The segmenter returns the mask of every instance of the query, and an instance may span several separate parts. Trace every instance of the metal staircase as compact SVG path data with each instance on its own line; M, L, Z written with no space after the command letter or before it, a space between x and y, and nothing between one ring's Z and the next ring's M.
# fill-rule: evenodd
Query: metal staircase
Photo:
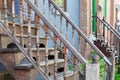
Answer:
M58 7L54 2L53 0L40 0L42 1L35 0L35 3L29 0L20 0L20 15L19 17L15 17L14 4L14 0L12 0L12 14L11 16L8 16L7 7L7 2L8 1L4 0L5 17L3 18L5 19L2 23L0 20L0 26L7 34L17 46L33 66L37 69L40 74L44 79L45 80L86 80L85 69L86 65L89 64L87 60L81 55L80 50L80 40L83 39L90 48L85 50L89 50L85 53L89 53L92 54L91 51L92 50L96 51L100 57L104 59L105 63L109 65L107 66L111 66L112 65L107 56L105 56L104 52L100 50L98 46L96 47L79 28L79 27L74 24L66 15L63 11L63 10ZM41 40L40 35L44 33L39 32L41 31L42 28L43 30L45 35L45 39L44 43L45 45L44 62L44 66L45 67L41 68L43 64L40 59L41 56L40 51L39 45ZM58 50L64 55L63 60L64 58L64 71L61 73L59 75L57 70L60 65L58 64L57 59L58 54ZM49 59L48 61L49 49L49 38L50 36L52 43L53 41L54 53L54 61L52 62ZM53 68L54 73L50 74L49 65L51 64L49 63L50 61L52 65L53 62L54 70ZM68 72L68 65L71 64L72 64L72 73ZM32 45L34 45L35 43L36 52L37 53L33 54L33 50ZM36 58L36 61L31 58L34 54ZM12 18L12 23L10 23L8 19L10 17ZM17 24L16 19L19 19L20 22L19 23L20 25ZM82 65L82 70L80 65ZM32 77L34 77L33 74ZM58 76L60 75L61 77ZM77 34L77 38L76 36ZM70 76L71 74L71 78Z

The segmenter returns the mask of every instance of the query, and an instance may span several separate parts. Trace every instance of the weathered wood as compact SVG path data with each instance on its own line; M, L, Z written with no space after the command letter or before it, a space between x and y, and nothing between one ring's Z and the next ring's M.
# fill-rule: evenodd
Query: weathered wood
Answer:
M20 42L22 46L24 45L23 32L23 10L24 0L20 0L20 34L21 38L20 36Z
M20 64L18 65L14 65L13 67L18 70L22 70L20 69L25 70L29 70L33 67L32 64Z
M54 53L54 58L55 56L54 61L54 80L57 80L57 65L58 67L57 63L58 55L57 47L57 43L55 43L54 48L55 48Z
M16 48L1 48L0 51L0 53L13 53L20 52L20 50Z
M44 25L45 35L45 73L47 77L49 72L48 65L48 35L49 37L48 31L48 27L45 23Z

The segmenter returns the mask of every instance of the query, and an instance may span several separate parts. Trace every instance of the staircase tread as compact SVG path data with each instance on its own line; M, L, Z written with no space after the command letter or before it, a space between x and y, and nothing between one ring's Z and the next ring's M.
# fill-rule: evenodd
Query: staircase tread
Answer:
M17 48L0 48L0 52L3 53L14 53L19 52L21 51Z
M22 26L24 27L28 27L28 23L24 24L23 22ZM36 28L35 26L34 28L35 24L31 24L31 28L37 29ZM16 23L14 24L20 26L22 24L18 23ZM7 23L12 24L14 23L9 21L9 22Z
M73 75L74 73L75 72L71 70L67 70L69 71L66 71L65 77L68 77ZM63 79L64 72L60 73L57 74L57 79L59 80ZM50 80L54 80L54 76L52 75L53 76L49 76L49 78ZM76 71L76 73L77 73L77 72Z
M30 37L26 34L23 34L23 37ZM45 36L40 36L40 39L45 39ZM36 38L38 36L32 35L31 36L32 38ZM21 34L16 34L17 37L21 36L19 35Z
M5 33L0 33L0 36L9 36ZM41 36L38 38L42 39L45 39L45 36ZM38 36L32 35L31 36L32 38L36 38ZM23 37L28 37L28 35L24 34L23 33ZM20 34L16 34L16 37L20 37ZM49 38L50 38L50 37L49 36Z
M14 65L14 68L17 69L28 69L32 68L32 64L28 63L30 64L18 64Z
M48 60L48 65L50 65L54 64L54 60ZM57 63L63 63L64 61L64 59L57 59ZM40 66L45 66L45 61L41 61L40 64Z
M39 50L43 51L47 49L45 48L39 48ZM37 51L37 48L32 48L32 51ZM54 50L54 48L48 48L48 50Z

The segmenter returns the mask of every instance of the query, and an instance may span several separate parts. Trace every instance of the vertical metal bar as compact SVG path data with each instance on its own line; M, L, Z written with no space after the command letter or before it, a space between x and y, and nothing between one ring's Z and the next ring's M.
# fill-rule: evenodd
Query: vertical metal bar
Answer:
M48 31L48 27L45 23L44 25L45 35L45 73L47 77L48 75L49 70L48 67L48 38L49 34Z
M58 56L57 45L57 37L54 33L54 49L55 47L54 54L54 58L55 56L54 61L54 80L57 80L57 60Z
M36 61L38 66L39 66L40 58L39 60L40 54L39 56L40 52L39 48L40 46L39 47L40 43L40 25L39 21L40 21L39 17L36 13L35 15L35 21L37 28L37 37L36 41L37 45L36 43L37 47L37 52L36 57L37 55ZM38 8L38 0L35 0L35 4Z
M20 0L20 42L22 46L24 46L24 42L23 33L23 12L24 0Z
M31 46L31 8L28 4L27 6L28 10L28 55L30 56L32 51Z

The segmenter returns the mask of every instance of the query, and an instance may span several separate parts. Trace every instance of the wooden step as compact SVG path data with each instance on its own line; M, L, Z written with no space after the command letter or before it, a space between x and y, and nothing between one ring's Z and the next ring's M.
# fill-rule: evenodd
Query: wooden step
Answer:
M33 67L32 64L28 63L30 64L18 64L13 66L15 70L16 68L18 70L19 68L19 70L23 69L28 70L32 68Z
M17 48L0 48L0 53L17 53L21 51Z
M63 64L64 66L64 59L57 59L56 62L57 60L57 64ZM49 65L54 65L54 60L48 60L48 65L51 66ZM45 65L45 61L41 61L40 64L41 67L44 67Z
M75 78L77 78L75 80L80 80L79 79L79 75L78 72L73 73L75 72L71 70L68 70L65 75L65 80L74 80L74 73L75 74ZM63 78L64 73L62 72L63 73L58 73L57 76L57 80L64 80L64 76ZM49 78L50 80L54 80L54 76L50 76Z

